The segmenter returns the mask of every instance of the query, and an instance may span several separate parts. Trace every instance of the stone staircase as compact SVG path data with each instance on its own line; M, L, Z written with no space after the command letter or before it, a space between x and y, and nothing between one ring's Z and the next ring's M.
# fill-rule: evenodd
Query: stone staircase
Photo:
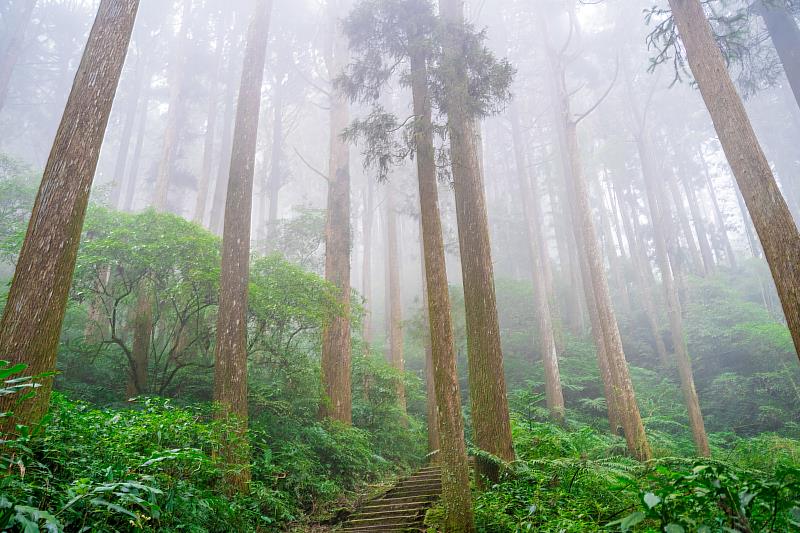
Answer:
M349 517L338 531L353 532L395 532L424 531L423 524L426 511L439 499L441 492L441 472L438 466L429 466L400 481L385 494L367 502Z

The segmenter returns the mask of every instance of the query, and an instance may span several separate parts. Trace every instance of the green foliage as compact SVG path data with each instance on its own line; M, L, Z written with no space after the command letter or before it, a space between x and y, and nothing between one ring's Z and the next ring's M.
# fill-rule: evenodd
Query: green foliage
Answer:
M290 418L274 428L256 423L251 435L253 484L248 495L227 499L220 487L224 467L215 457L226 429L211 419L210 409L204 405L177 407L167 400L147 399L134 402L129 409L97 409L83 403L74 403L55 392L47 431L43 435L24 437L7 445L2 453L4 476L0 478L0 523L15 531L36 522L52 531L92 530L97 531L243 531L266 530L299 518L305 512L321 510L336 503L343 492L352 491L364 483L388 474L395 467L376 450L373 434L366 430L310 421L303 425Z
M797 528L800 515L800 455L800 441L767 436L751 440L732 439L725 460L668 457L643 464L620 456L617 438L604 435L588 427L573 424L564 429L547 423L526 423L515 420L513 428L518 460L505 470L501 482L476 497L476 519L479 531L494 532L555 531L698 531L721 532L789 531Z
M800 467L780 464L769 476L757 471L744 470L723 462L707 460L681 461L674 465L669 460L657 462L655 468L648 473L647 479L654 490L643 493L641 497L643 510L622 520L620 524L626 521L631 525L641 519L650 518L657 522L666 533L677 533L688 531L708 532L717 531L787 531L800 525Z
M763 89L774 86L778 83L783 70L780 60L772 47L764 45L763 33L757 7L747 5L735 0L702 0L702 5L713 31L717 45L737 78L740 89L745 97L750 96ZM673 69L673 84L682 81L684 77L692 78L683 45L679 38L677 27L670 9L659 6L653 6L645 11L645 22L654 27L647 38L648 47L657 53L651 60L650 71L665 63L671 64Z
M262 242L258 248L267 252L275 251L283 255L287 261L298 265L309 271L322 274L324 266L324 244L325 210L300 207L296 207L294 215L288 219L279 220L270 231L267 242Z
M14 263L21 246L30 213L36 194L38 177L32 170L22 163L0 153L0 262Z
M515 71L507 60L497 58L486 45L487 35L468 24L455 28L446 25L436 16L433 3L428 0L368 0L359 3L345 20L344 31L347 35L352 59L344 74L336 80L337 87L354 101L374 104L371 113L364 119L355 120L343 134L347 140L363 143L364 168L377 168L378 179L385 180L390 169L415 153L413 130L416 116L401 120L376 103L390 80L396 75L403 86L409 87L411 83L410 62L412 55L425 61L428 89L433 105L441 115L446 115L448 100L445 88L453 85L455 77L464 74L467 79L463 111L474 117L480 118L499 113L510 98L510 87ZM446 36L453 35L461 45L456 64L449 64L445 50ZM444 124L434 125L434 132L445 138L447 129ZM434 156L439 160L447 159L443 148Z

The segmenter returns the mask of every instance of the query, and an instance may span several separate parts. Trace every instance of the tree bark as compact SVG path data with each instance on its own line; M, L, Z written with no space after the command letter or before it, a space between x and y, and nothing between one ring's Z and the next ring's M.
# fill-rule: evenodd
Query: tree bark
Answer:
M346 98L338 90L331 92L329 170L326 227L325 232L326 253L325 260L325 278L337 287L342 313L332 318L323 330L322 362L322 381L326 397L321 406L320 415L348 424L352 423L351 362L350 303L351 294L350 279L350 161L349 146L340 136L349 123L349 107ZM332 37L331 48L326 59L331 79L341 73L348 61L348 43L339 26L337 17L341 12L338 0L329 0L328 8Z
M798 106L800 106L800 29L795 18L789 11L783 1L765 0L757 0L756 5L756 10L764 20L766 27L783 67Z
M555 336L547 291L543 265L548 259L543 253L539 199L532 189L526 170L526 164L522 144L522 136L519 120L519 112L513 109L510 115L512 130L514 156L520 194L526 226L527 240L532 260L532 276L535 308L538 325L538 343L544 369L546 404L553 418L560 422L564 421L565 407L560 378Z
M670 173L664 177L666 183L670 194L672 198L672 204L675 209L675 213L685 240L690 262L691 270L699 275L704 276L708 275L710 272L704 259L700 252L700 247L697 242L687 213L674 174ZM679 243L676 236L675 246L679 248Z
M372 238L374 215L374 185L372 180L368 179L364 194L364 212L362 220L363 244L362 289L362 293L365 300L365 304L363 324L363 336L365 344L366 352L369 353L369 349L372 339Z
M402 303L400 273L400 252L398 238L397 217L394 196L397 192L388 187L386 202L388 268L389 278L388 282L389 290L389 360L393 367L400 372L404 371L402 315ZM396 382L396 392L399 404L404 415L406 411L406 402L404 385L401 378Z
M42 178L0 325L0 359L28 365L26 375L36 375L55 370L57 349L89 195L104 135L139 4L138 0L102 0L77 72ZM14 423L29 425L37 423L48 407L53 377L38 380L41 385L35 396L14 407L14 398L10 396L0 399L0 411L14 410ZM11 418L4 418L0 432L10 430Z
M125 189L121 204L121 209L128 212L133 211L136 188L139 181L139 170L149 114L150 96L150 92L149 88L150 78L148 78L142 107L140 112L140 116L136 142L132 158L131 164L125 183Z
M615 378L615 394L628 448L634 457L643 461L651 459L651 452L644 430L622 345L620 334L610 297L606 275L596 236L587 189L580 162L576 124L570 120L566 126L567 150L570 159L569 188L574 204L577 225L575 229L579 249L584 250L588 267L589 279L584 279L584 283L590 285L594 296L608 364Z
M120 210L122 206L122 192L125 187L125 174L133 133L135 122L139 112L141 96L145 80L149 79L146 72L147 66L142 66L142 58L140 57L137 62L135 77L133 81L134 85L120 138L119 150L117 155L113 177L112 190L110 201L110 205Z
M424 230L420 217L419 238L423 304L422 309L423 323L426 327L423 336L425 355L426 415L428 435L428 452L432 463L439 463L440 438L438 424L438 409L436 399L436 390L434 380L434 371L432 345L429 325L430 323L426 265L425 261ZM424 143L424 131L415 139L415 143ZM421 61L424 67L424 56L415 59L415 63ZM427 87L423 87L424 91L423 95L427 93ZM425 112L426 108L422 107L420 111ZM430 161L426 161L425 165L430 165ZM432 170L435 176L435 165ZM419 128L426 127L423 123ZM419 66L415 64L415 68L419 69ZM430 124L430 116L427 123Z
M206 131L204 137L203 158L193 217L194 223L203 224L205 219L213 160L214 144L218 113L220 76L222 72L222 66L223 50L225 46L225 35L228 29L228 10L217 15L217 31L214 60L212 71L212 76L209 82L210 87L207 111Z
M214 374L214 399L219 408L218 417L235 425L239 437L226 444L223 454L227 463L233 467L225 474L226 490L233 494L246 491L250 480L249 449L246 436L248 411L247 396L247 308L249 275L252 193L263 78L272 4L272 0L257 0L254 13L247 36L233 138L233 147L226 199L225 218L222 246L222 262Z
M30 23L34 9L36 5L36 0L20 0L21 7L17 15L17 19L11 24L12 28L10 38L0 63L0 112L4 108L8 94L10 83L14 69L24 48L25 33Z
M562 58L554 50L548 50L548 59L552 81L552 95L556 131L561 154L577 252L581 255L580 263L586 303L589 308L599 365L603 379L612 430L616 432L616 424L621 423L629 452L639 460L650 460L651 453L640 414L623 349L618 326L611 302L605 270L595 231L587 186L581 165L576 123L572 117L569 94L566 88L566 80ZM547 24L540 18L540 26L545 43L547 43Z
M779 294L786 319L800 358L800 253L800 235L750 123L742 102L728 73L721 53L717 46L699 0L669 0L678 30L685 48L688 61L710 114L721 143L759 236Z
M209 226L211 230L218 235L222 234L227 191L228 173L233 145L233 129L236 95L236 86L233 80L236 78L237 68L237 63L234 59L234 47L232 43L231 48L231 58L226 76L227 83L224 97L225 101L225 108L223 114L223 130L221 135L220 152L220 160L218 166Z
M272 142L270 164L270 172L267 185L268 207L266 220L265 235L268 249L272 249L271 243L274 237L276 228L279 192L283 185L282 165L284 128L283 118L284 108L284 96L285 88L282 78L285 72L281 71L278 75L273 102L273 121Z
M167 208L169 189L177 147L179 124L182 105L183 88L186 77L187 59L186 54L188 35L189 19L193 0L183 0L183 8L181 18L181 23L171 61L168 66L169 80L169 97L166 124L156 180L151 203L156 210L164 212Z
M632 204L634 200L629 197L630 211L630 216L626 216L622 205L622 219L630 250L641 301L659 360L665 367L669 362L667 351L658 323L655 303L656 299L653 293L654 289L654 281L649 258L642 245L642 241L638 233L639 228L637 223L639 214Z
M418 174L427 302L427 314L429 321L433 378L438 416L439 453L438 458L442 466L442 501L445 511L445 530L449 533L472 533L475 529L474 524L468 465L456 361L455 342L452 322L444 243L439 209L430 103L427 86L428 80L424 52L418 47L414 47L411 54L412 89L415 119L414 136Z
M481 169L479 139L475 119L468 114L468 90L465 64L459 52L462 48L463 14L464 0L441 0L440 14L447 27L444 39L445 63L452 74L445 87L448 103L447 114L464 292L467 335L469 390L476 446L505 461L512 461L515 457L512 439L497 311L488 222ZM497 477L492 465L478 464L478 473L492 479Z
M693 184L684 165L680 164L681 181L686 195L703 262L705 271L711 275L716 269L716 265L709 240L704 219L703 219L701 211Z
M698 153L702 169L704 174L706 186L713 205L715 220L718 227L720 236L723 242L725 252L729 266L733 269L737 268L736 258L728 235L725 220L719 205L717 194L712 181L707 162L702 151L702 148L698 147Z
M664 191L658 184L658 178L655 174L650 145L645 133L640 132L635 135L641 161L647 199L650 209L654 243L662 279L674 351L691 429L698 454L702 456L710 456L710 448L694 383L691 363L686 347L680 303L674 281L664 234L665 217L666 211L657 199L665 197Z
M143 283L139 288L139 293L131 321L133 325L133 343L129 365L129 372L126 390L126 396L131 398L148 392L148 371L149 353L152 339L153 327L152 299Z

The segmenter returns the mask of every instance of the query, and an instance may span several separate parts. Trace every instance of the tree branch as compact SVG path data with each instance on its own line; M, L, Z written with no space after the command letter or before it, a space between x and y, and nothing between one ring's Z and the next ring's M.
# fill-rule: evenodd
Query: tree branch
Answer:
M619 57L617 56L614 76L609 86L601 97L585 112L579 115L573 120L573 124L577 125L599 107L599 106L607 97L610 93L614 86L615 86L619 71Z
M320 171L308 162L299 152L296 147L293 147L293 151L308 168L327 182L330 180L324 173Z

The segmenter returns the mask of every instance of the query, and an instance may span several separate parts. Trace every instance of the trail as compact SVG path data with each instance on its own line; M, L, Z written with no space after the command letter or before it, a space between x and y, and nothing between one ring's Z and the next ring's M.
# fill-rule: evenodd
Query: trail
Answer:
M439 466L430 466L421 469L409 477L400 480L392 488L382 495L365 503L352 514L342 525L340 531L355 532L393 532L424 531L423 523L426 511L439 499L441 492L441 471Z

